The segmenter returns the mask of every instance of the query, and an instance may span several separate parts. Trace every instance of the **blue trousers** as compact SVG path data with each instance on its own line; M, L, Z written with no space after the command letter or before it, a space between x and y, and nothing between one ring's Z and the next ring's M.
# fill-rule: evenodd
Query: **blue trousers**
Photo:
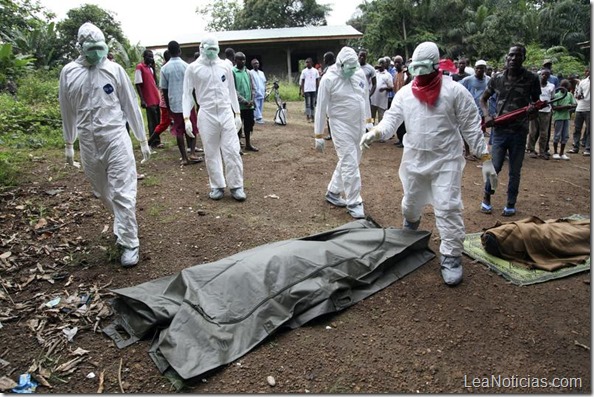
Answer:
M519 190L521 172L526 146L526 142L528 133L527 129L518 130L511 132L508 130L504 132L500 131L496 128L491 135L492 139L492 146L491 150L492 160L495 170L499 174L503 166L506 154L509 156L509 179L507 193L507 208L515 208L515 206ZM491 185L488 179L485 185L485 196L490 198Z
M314 91L310 92L306 92L304 93L305 105L305 112L309 119L309 117L313 117L315 112L316 98L316 93L317 92Z

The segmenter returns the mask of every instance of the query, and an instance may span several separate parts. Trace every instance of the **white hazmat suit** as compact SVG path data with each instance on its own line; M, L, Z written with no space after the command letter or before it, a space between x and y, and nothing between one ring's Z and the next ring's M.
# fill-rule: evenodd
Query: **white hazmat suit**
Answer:
M144 161L150 156L143 120L132 84L124 69L119 65L106 59L107 48L103 33L91 23L84 23L79 30L77 47L81 48L81 56L64 67L60 73L59 95L67 160L72 164L74 142L78 136L81 162L85 173L91 183L94 193L114 215L113 229L119 245L125 248L122 258L122 266L132 266L138 262L138 251L139 243L136 216L137 173L131 140L126 128L127 120L135 136L141 144ZM91 45L104 50L87 50Z
M389 139L404 120L407 130L403 140L404 148L399 173L404 193L402 200L402 212L404 219L405 228L416 229L419 224L424 206L432 203L441 240L440 248L443 275L445 283L453 285L459 283L462 278L461 257L465 232L462 214L463 206L461 194L462 175L465 164L462 136L469 145L472 153L484 159L489 158L487 145L480 127L480 118L472 96L465 87L445 75L442 79L437 101L433 106L419 100L413 93L413 84L406 85L397 92L390 108L386 112L382 121L361 140L362 145L378 139ZM427 75L435 72L439 61L439 53L436 44L426 45L422 43L415 51L411 65L417 75ZM454 261L453 270L449 267Z
M216 200L223 197L224 188L228 185L234 198L239 201L245 200L245 195L243 191L243 165L240 153L240 144L238 135L237 120L241 123L239 106L232 69L229 65L218 57L218 41L212 35L203 39L200 46L200 55L197 60L191 63L186 70L184 78L183 109L184 118L188 117L194 104L192 93L194 89L199 108L198 117L198 124L202 139L206 164L211 190L210 197ZM223 162L225 170L223 173Z
M327 117L332 134L332 140L338 157L338 161L330 182L327 188L326 199L334 205L343 206L343 201L352 216L356 218L364 218L364 211L362 206L361 187L361 177L359 169L361 154L359 142L365 131L366 126L371 120L368 88L365 73L360 69L356 52L351 47L343 47L336 57L336 63L330 67L321 79L318 91L314 129L317 147L325 145L322 137ZM342 200L340 194L344 192L346 200Z

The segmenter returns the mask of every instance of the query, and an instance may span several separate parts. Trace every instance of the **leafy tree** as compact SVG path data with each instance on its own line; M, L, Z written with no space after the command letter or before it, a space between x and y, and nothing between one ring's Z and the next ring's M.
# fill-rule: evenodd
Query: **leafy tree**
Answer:
M105 10L93 4L85 4L83 6L69 10L65 19L58 23L57 27L59 34L63 51L69 59L76 58L79 54L75 47L77 40L78 31L81 25L86 22L91 22L104 32L107 44L115 40L120 43L124 44L128 44L128 40L124 35L122 31L120 22L116 20L114 14L110 11Z
M244 0L244 5L236 14L233 26L235 30L250 29L277 28L312 26L319 26L327 24L326 17L331 10L330 6L317 4L316 0Z
M572 54L583 57L583 53L579 47L578 43L589 40L591 23L590 24L591 6L588 0L562 0L564 1L547 2L540 12L540 22L541 28L539 32L539 39L543 46L548 47L559 45L566 47Z
M224 31L233 30L236 18L236 17L241 9L241 6L237 0L215 0L215 1L204 6L196 8L196 12L204 17L209 22L205 28L209 31Z
M42 21L46 21L55 17L55 14L48 11L40 5L39 0L0 0L0 37L9 36L15 30L25 30L35 26Z
M15 55L11 44L7 43L3 44L0 44L0 91L6 90L16 95L16 88L17 80L25 74L28 70L32 68L35 59L29 56L19 54Z
M532 68L539 69L541 66L544 59L550 59L553 63L554 74L561 74L566 77L572 74L582 75L584 70L584 65L580 58L573 56L564 46L556 46L545 49L541 48L538 44L532 44L527 46L527 53L524 65L528 68Z
M517 42L528 44L533 43L542 43L545 48L561 45L567 48L572 55L584 56L577 43L588 40L590 33L590 6L587 0L380 0L374 0L360 5L361 14L348 23L364 33L363 44L372 56L401 54L408 58L418 43L427 40L436 41L443 55L453 58L463 55L471 59L481 58L498 62L505 54L510 44Z
M135 67L139 63L143 60L142 54L146 48L137 43L136 45L132 45L128 42L123 44L113 39L109 44L110 50L114 56L114 61L120 64L123 68L127 70Z
M35 68L48 68L57 65L62 58L59 49L59 43L54 21L49 23L38 23L36 27L22 28L16 28L9 34L4 36L5 41L11 43L16 51L21 54L31 54L35 59Z

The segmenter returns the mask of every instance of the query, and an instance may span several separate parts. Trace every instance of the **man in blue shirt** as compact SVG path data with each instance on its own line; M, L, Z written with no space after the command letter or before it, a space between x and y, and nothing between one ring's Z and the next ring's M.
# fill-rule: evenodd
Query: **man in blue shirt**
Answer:
M475 69L475 75L468 76L461 80L461 84L465 86L470 92L474 99L480 114L481 118L485 118L480 107L480 99L485 90L490 79L490 77L486 75L486 69L487 65L484 60L478 60L475 64L474 71Z

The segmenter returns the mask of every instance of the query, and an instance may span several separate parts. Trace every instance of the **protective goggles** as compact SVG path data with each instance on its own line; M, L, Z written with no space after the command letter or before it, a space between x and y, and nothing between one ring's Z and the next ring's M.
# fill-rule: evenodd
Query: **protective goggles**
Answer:
M420 61L413 61L408 67L409 72L412 76L416 76L430 74L436 70L436 65L430 60L424 60Z

